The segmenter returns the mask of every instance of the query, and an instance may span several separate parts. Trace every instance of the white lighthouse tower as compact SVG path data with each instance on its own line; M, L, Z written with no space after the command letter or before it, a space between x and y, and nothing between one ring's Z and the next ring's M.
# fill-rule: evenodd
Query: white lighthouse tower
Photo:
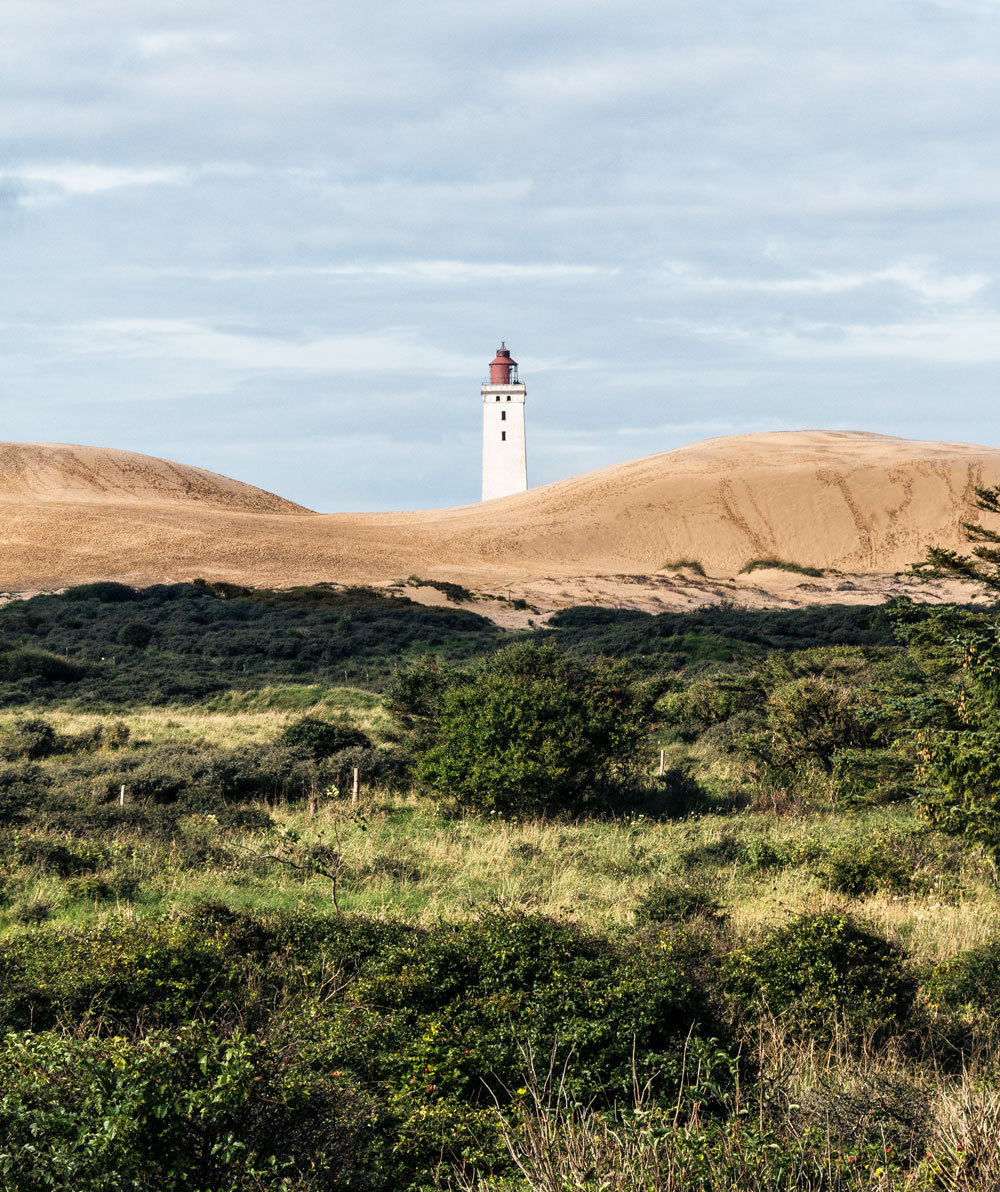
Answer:
M526 490L526 453L524 411L526 387L518 381L517 365L502 342L490 366L490 381L481 386L483 409L483 447L482 500L490 500Z

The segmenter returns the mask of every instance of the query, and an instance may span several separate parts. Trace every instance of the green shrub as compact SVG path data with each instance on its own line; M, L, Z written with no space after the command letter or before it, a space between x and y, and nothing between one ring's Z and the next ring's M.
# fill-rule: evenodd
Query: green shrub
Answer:
M52 913L52 904L42 899L34 899L16 904L8 911L11 922L23 926L33 926L45 921Z
M821 677L808 676L782 684L770 692L764 711L764 723L760 730L746 734L742 742L745 750L775 770L797 770L810 763L817 764L827 772L832 772L834 756L842 749L867 744L867 733L858 715L857 693L849 687Z
M466 677L455 679L444 691L434 720L432 741L418 756L416 776L437 793L455 797L461 804L484 810L511 811L547 805L579 804L614 781L634 759L643 727L643 710L634 693L627 668L602 662L584 664L558 652L554 647L522 644L498 652Z
M803 914L786 926L768 932L758 943L732 954L725 964L736 1007L777 1014L789 1027L820 1037L830 1033L837 1018L884 1034L900 1027L911 1011L915 987L899 948L842 913Z
M49 1032L9 1035L0 1046L0 1165L4 1187L29 1192L70 1189L74 1192L127 1192L154 1187L169 1192L199 1189L215 1192L250 1192L263 1188L323 1188L335 1192L359 1192L387 1186L375 1173L380 1162L372 1128L380 1122L378 1108L350 1081L328 1071L295 1046L281 1048L239 1030L219 1036L204 1024L190 1024L170 1033L156 1033L132 1041L121 1037L80 1039Z
M31 760L47 757L58 750L58 738L54 727L42 718L32 717L16 721L2 741L2 750L4 758L8 760L26 759Z
M674 879L657 882L642 895L635 905L636 923L660 923L687 919L695 917L718 917L721 910L721 902L705 882L690 883Z
M156 630L147 623L138 621L131 621L122 626L117 635L117 642L127 647L138 649L144 649L150 646L156 636Z
M139 593L136 589L124 584L112 581L101 581L92 583L72 586L64 590L62 594L63 598L70 601L92 600L107 604L129 602L134 601L139 598Z
M118 750L126 747L130 739L131 731L127 723L121 720L115 720L104 730L103 739L108 748L112 750Z
M47 684L52 683L72 683L81 680L85 673L83 667L44 651L30 648L18 648L0 651L0 680L8 681L29 680L35 679Z
M923 998L934 1008L952 1011L968 1011L994 1018L1000 999L1000 943L990 942L974 949L962 952L936 966L924 981L921 990Z
M288 724L277 737L277 745L306 748L315 758L327 758L343 750L358 747L370 747L371 741L364 733L347 724L322 720L311 716L304 716Z
M892 833L865 840L849 839L840 842L833 847L818 867L819 874L829 888L853 897L871 895L880 891L907 892L912 886L913 863L903 850L900 838Z

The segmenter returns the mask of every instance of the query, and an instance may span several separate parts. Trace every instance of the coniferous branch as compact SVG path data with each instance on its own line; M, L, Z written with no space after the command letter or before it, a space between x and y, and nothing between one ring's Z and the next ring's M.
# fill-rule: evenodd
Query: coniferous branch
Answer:
M927 548L924 560L911 566L906 573L922 581L951 578L958 578L977 583L990 590L1000 590L1000 532L978 522L961 522L968 542L976 544L969 555L954 550L932 546ZM1000 485L991 487L975 486L975 507L985 513L1000 516Z

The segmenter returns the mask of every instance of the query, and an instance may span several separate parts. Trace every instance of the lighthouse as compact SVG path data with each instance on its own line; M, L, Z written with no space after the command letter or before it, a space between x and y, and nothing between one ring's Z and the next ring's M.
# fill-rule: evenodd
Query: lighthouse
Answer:
M503 341L490 365L490 380L481 386L483 410L483 444L482 499L486 501L527 490L524 409L526 386L518 381L517 364Z

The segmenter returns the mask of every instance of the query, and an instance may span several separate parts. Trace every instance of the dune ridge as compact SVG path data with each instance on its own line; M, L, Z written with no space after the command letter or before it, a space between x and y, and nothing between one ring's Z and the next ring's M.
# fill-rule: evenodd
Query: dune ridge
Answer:
M765 573L739 576L750 561L768 559L862 577L889 577L920 557L927 543L961 547L976 484L1000 483L1000 448L943 442L920 442L862 432L816 430L724 437L601 469L495 501L439 510L364 514L318 514L248 485L199 469L128 452L62 445L0 444L0 507L4 527L0 585L9 591L47 589L106 577L141 583L207 578L263 586L283 586L322 581L384 584L413 573L488 591L535 594L550 589L564 603L599 590L601 600L628 603L642 580L665 590L672 584L711 600L714 583L759 586ZM774 582L785 591L794 579L798 600L822 599L823 585L782 574ZM676 563L696 561L709 578L676 579Z
M200 468L125 450L66 444L27 444L0 442L0 498L45 501L109 502L132 501L160 504L166 502L195 503L250 512L310 512L303 507L261 489Z

